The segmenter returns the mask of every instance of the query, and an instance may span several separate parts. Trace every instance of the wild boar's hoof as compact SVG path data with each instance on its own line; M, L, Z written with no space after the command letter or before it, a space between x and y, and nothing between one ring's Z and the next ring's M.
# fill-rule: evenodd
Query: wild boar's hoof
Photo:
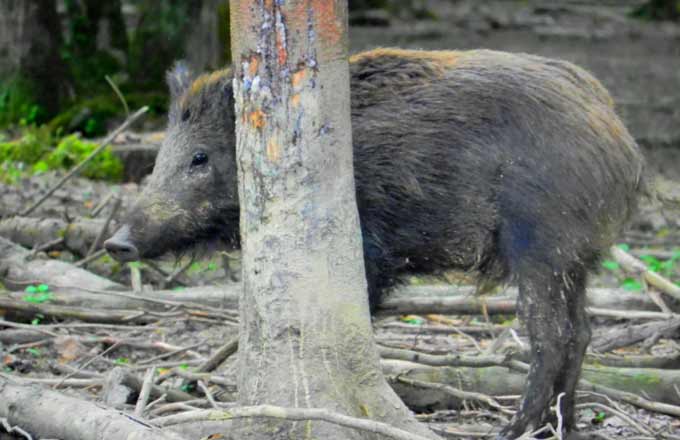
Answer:
M111 256L118 261L125 262L135 261L139 259L139 252L137 248L130 240L130 232L128 227L124 226L110 238L104 242L104 247Z

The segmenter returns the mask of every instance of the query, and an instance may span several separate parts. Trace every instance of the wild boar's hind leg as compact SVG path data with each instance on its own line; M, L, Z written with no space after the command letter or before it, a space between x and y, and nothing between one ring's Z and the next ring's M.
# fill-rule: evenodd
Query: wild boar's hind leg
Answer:
M584 291L582 282L575 282L562 271L558 271L535 262L530 266L525 263L518 276L519 288L518 312L528 331L530 342L531 362L524 393L520 408L509 425L499 435L499 439L514 439L519 437L527 430L533 430L542 426L545 422L553 419L550 413L550 406L554 398L561 392L565 392L561 407L568 408L573 404L573 389L578 378L581 362L587 341L578 342L578 333L585 317L581 320L574 322L572 318L579 312L573 312L573 307L582 302ZM573 413L570 409L566 422L573 425ZM570 431L572 426L565 426L565 430Z
M574 428L574 415L575 391L580 375L582 363L591 337L591 331L588 317L586 311L586 284L587 274L584 268L579 268L570 272L567 282L570 291L567 295L569 306L570 320L573 326L572 338L566 346L567 350L566 361L555 383L555 396L563 392L560 408L562 414L564 429L568 432Z

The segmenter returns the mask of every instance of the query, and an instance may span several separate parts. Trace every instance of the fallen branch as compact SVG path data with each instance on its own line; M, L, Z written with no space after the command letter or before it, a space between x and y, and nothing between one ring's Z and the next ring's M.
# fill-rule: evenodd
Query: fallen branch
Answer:
M431 440L431 438L412 433L381 422L353 417L341 414L324 409L308 408L287 408L268 405L245 407L234 407L227 410L202 410L185 412L180 414L157 418L152 421L155 425L162 427L201 421L223 421L244 418L269 418L295 421L318 420L350 428L382 435L398 440Z
M671 339L677 338L680 333L680 317L677 316L672 319L657 321L611 329L604 329L604 331L597 331L594 336L590 345L591 349L600 352L606 352L614 349L631 345L657 335Z
M21 427L39 438L51 438L89 440L110 439L145 440L180 440L184 438L172 432L163 431L120 411L103 408L99 405L64 395L60 393L34 386L21 385L0 373L0 393L3 397L0 401L0 417L6 418L9 424Z
M680 415L680 397L673 386L680 382L680 371L672 370L621 368L584 365L581 382L579 389L601 392L615 399L619 399L638 406L672 415ZM444 359L432 361L434 357L446 358L446 356L429 355L417 363L383 358L381 364L385 375L405 378L453 386L464 391L472 391L491 396L522 394L526 374L519 369L528 366L518 360L511 368L507 368L506 362L492 366L476 367L442 366ZM407 404L413 410L432 408L455 408L460 406L461 401L447 394L431 390L427 393L413 388L405 388L405 384L394 384L395 391ZM644 393L647 399L637 396ZM427 365L434 362L437 366Z
M0 220L0 236L17 244L29 248L38 249L45 243L55 243L51 248L66 249L80 255L86 255L90 246L94 243L98 234L104 227L106 220L81 218L70 222L62 219L50 218L18 217L18 216Z

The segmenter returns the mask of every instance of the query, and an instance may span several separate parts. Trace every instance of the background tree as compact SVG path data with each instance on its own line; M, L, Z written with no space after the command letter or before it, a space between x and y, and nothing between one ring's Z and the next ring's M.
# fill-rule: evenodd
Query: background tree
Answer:
M641 18L653 20L680 20L680 1L676 0L649 0L634 10L632 15Z
M4 114L0 117L0 123L5 119L11 119L14 115L9 113L21 112L33 120L39 120L58 111L59 107L68 91L69 78L64 64L59 55L59 49L62 43L62 35L56 7L56 0L0 0L0 85L0 108ZM21 102L32 108L21 108Z
M244 289L240 302L239 397L241 405L269 404L300 408L325 408L349 415L372 418L423 435L433 435L415 420L386 382L380 369L370 321L353 175L350 115L346 1L294 0L283 2L253 2L249 0L231 0L232 53L234 58L236 115ZM243 436L258 438L298 438L347 439L366 438L361 433L321 422L271 422L248 426Z

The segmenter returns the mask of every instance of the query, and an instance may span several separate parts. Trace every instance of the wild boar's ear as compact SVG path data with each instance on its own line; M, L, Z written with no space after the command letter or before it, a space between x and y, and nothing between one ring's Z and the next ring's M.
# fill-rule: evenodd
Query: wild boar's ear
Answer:
M171 96L173 100L182 95L189 87L192 81L192 76L189 68L186 62L182 60L175 63L172 69L169 70L166 74L166 79L170 90Z

